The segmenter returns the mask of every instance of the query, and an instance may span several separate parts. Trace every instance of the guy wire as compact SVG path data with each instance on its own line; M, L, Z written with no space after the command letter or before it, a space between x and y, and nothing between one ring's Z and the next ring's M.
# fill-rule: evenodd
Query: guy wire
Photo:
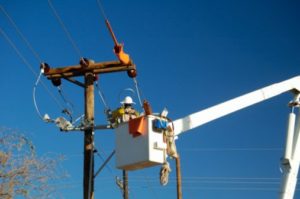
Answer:
M103 156L101 155L97 149L100 149L105 156L107 156L107 155L104 151L103 149L102 151L102 148L96 146L96 143L95 146L96 151L95 152L98 157L104 162L105 162L105 160ZM113 177L117 176L114 174L116 173L114 173L112 168L111 168L109 163L107 163L105 167L107 168Z

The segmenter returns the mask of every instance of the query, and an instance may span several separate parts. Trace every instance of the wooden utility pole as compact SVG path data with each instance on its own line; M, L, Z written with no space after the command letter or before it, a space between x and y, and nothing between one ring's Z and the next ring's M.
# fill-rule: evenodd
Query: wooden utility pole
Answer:
M89 127L85 129L84 134L84 180L83 178L85 190L84 191L84 199L94 199L94 144L94 78L95 78L93 73L91 72L87 72L84 76L85 83L85 87L84 91L85 95L85 124Z
M176 162L176 170L177 186L177 199L182 199L182 183L181 172L180 157L178 153L178 156L175 158Z
M60 82L61 79L65 79L75 84L84 88L85 108L84 145L84 167L83 171L84 175L83 180L83 189L84 187L83 196L84 199L94 199L94 126L95 128L94 119L94 87L95 75L102 73L109 73L116 72L127 71L129 77L136 77L136 72L135 65L131 61L127 64L125 64L120 61L114 61L95 63L86 59L81 59L79 65L56 68L51 69L48 64L44 63L40 65L44 70L44 75L53 82ZM77 76L84 76L84 83L72 78Z
M128 182L128 172L125 170L123 170L123 197L124 199L128 199L129 197Z

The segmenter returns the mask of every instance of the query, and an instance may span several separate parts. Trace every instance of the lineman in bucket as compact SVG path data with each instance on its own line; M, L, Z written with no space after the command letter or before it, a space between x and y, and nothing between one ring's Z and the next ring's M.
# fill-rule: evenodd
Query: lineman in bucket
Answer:
M126 96L123 101L119 102L123 105L112 112L112 121L111 121L114 127L115 127L119 124L124 122L128 122L130 120L138 117L139 115L139 113L134 109L133 104L135 104L130 96Z

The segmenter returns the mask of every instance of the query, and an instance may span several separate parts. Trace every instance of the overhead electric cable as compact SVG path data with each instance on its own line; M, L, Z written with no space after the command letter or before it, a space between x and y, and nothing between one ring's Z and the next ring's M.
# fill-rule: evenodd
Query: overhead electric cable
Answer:
M147 186L147 187L149 190L154 196L154 198L157 198L155 199L159 198L158 195L152 187L149 180L147 176L146 175L145 179Z
M239 151L254 151L252 152L259 151L280 151L284 149L282 148L183 148L182 151L200 152L222 152Z
M193 181L195 180L189 181L185 180L184 182L183 180L183 183L190 184L197 184L195 183L200 184L252 184L261 185L265 185L280 184L280 181L274 182L269 182L261 181L263 182L257 181L214 181L216 180L208 181Z
M40 119L44 120L43 116L42 115L39 110L36 100L36 88L38 84L40 81L41 75L43 74L42 69L37 79L33 88L33 100L35 108L37 113L40 118Z
M104 8L100 0L97 0L97 3L101 14L105 21L105 22L108 26L108 28L111 34L114 41L115 45L119 45L113 32L110 25L109 24L107 15L105 13ZM141 108L143 108L143 106L141 98L141 94L137 80L134 76L133 79L135 87L137 94L137 95Z
M278 187L258 187L214 187L210 187L192 186L183 186L182 188L185 190L206 190L223 191L267 191L276 192L278 189ZM173 189L175 188L169 187L161 187L155 186L152 188L157 189ZM146 187L138 185L137 186L133 186L134 189L143 189ZM296 191L299 191L299 189L296 189Z
M48 0L48 3L52 11L62 28L66 35L79 57L82 57L82 54L80 50L73 39L70 33L66 27L58 13L52 3L51 0Z
M81 57L82 57L82 54L79 48L76 44L76 43L72 37L66 26L61 18L58 13L53 4L51 0L48 0L49 7L50 7L52 11L62 28L71 44L75 50L78 56ZM63 100L68 107L72 109L70 111L67 109L63 109L63 113L67 114L70 118L72 122L73 117L72 116L74 105L68 100L67 100L62 91L61 87L57 87L60 95Z
M184 186L183 189L186 190L208 190L225 191L277 191L278 189L277 187L271 188L265 187L259 188L261 187L203 187L195 186L197 187L188 186Z
M196 186L201 187L214 184L219 186L220 185L224 184L229 187L229 188L238 186L241 187L256 186L260 188L268 188L271 186L276 186L280 184L280 178L269 178L265 177L257 178L259 177L254 178L244 177L199 177L195 176L197 177L185 177L182 181L183 185L186 187L194 187ZM155 177L143 176L132 176L131 179L133 186L136 184L146 183L148 184L153 183L158 181ZM171 177L170 183L175 183L176 181L176 177Z
M133 78L134 83L137 94L138 99L141 107L143 107L142 101L141 98L140 91L136 78Z
M21 60L22 60L27 67L33 74L37 79L38 77L38 76L37 72L33 69L32 65L28 62L18 49L12 41L4 31L1 27L0 30L0 31L3 36L5 39L13 49ZM41 83L48 93L53 99L60 108L62 108L62 106L53 94L43 82L42 80Z
M107 103L103 92L102 91L100 86L99 85L99 81L98 83L99 80L95 82L96 88L97 88L98 94L99 95L102 102L106 110L109 110L110 109Z
M16 31L19 36L23 41L32 53L39 63L42 63L42 59L41 58L37 52L26 38L22 32L9 14L4 8L1 4L0 7L0 8L3 13L12 25L13 27ZM40 75L38 75L35 71L32 66L25 58L20 52L12 41L8 36L2 29L1 32L4 37L15 51L20 58L30 70L38 79L34 87L33 94L34 104L36 108L37 111L39 111L37 106L36 99L35 95L36 91L37 84L40 80ZM58 101L51 91L48 88L41 80L41 83L50 96L51 96L60 108L62 108L61 104ZM40 115L42 114L38 113L40 117L42 116Z
M278 177L235 177L227 176L229 177L217 176L193 176L195 175L188 177L183 177L183 180L191 180L189 179L196 180L247 180L252 181L256 180L267 181L280 181L280 178ZM131 178L142 179L143 179L146 177L149 179L157 179L157 177L148 176L144 175L136 175ZM177 178L175 177L170 177L170 179L174 180Z
M100 0L97 0L97 4L99 8L100 12L105 20L107 20L107 17L105 13L104 8Z
M62 112L70 117L70 120L72 124L73 122L73 117L72 115L74 111L73 108L74 110L74 106L72 102L66 98L64 94L61 86L57 86L58 91L62 99L66 105L66 106L70 108L70 111L68 108L64 108Z
M85 114L82 114L82 115L75 119L72 123L73 125L84 118Z
M38 75L36 71L34 70L32 66L25 58L17 48L10 38L8 36L1 27L0 30L0 31L3 36L14 50L19 57L25 64L28 68L34 75L36 77L38 77Z
M12 18L4 8L1 4L0 7L0 8L3 13L7 18L14 28L20 37L24 42L28 48L29 48L32 53L39 62L40 63L42 63L42 60L38 53L36 52L30 43L23 34L18 27Z
M60 95L64 102L73 108L74 107L73 103L72 103L68 100L67 99L63 93L63 91L61 86L56 87L58 88L58 91Z

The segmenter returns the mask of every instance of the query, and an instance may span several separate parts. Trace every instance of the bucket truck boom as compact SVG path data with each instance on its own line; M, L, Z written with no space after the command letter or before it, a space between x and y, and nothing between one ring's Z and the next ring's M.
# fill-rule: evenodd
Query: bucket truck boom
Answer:
M279 199L293 199L296 186L300 162L300 119L296 118L296 114L293 112L295 107L299 107L300 87L300 76L298 76L257 90L233 99L227 101L203 110L192 114L180 119L178 119L173 122L175 135L179 135L182 133L232 113L279 95L286 92L293 92L295 95L294 101L289 104L293 109L289 116L288 126L284 156L282 159L282 167L283 173L282 184ZM298 113L299 118L300 113Z

